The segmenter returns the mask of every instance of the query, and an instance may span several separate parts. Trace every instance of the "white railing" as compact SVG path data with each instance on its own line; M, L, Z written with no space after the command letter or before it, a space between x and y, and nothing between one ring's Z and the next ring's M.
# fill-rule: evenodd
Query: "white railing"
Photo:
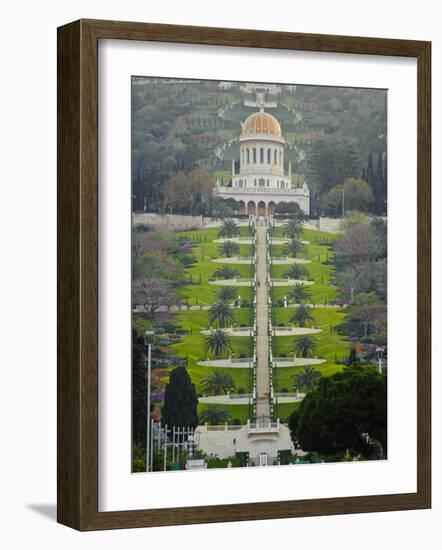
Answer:
M226 395L228 399L248 399L252 397L253 395L252 393L234 394L228 393Z
M301 399L306 395L298 392L277 392L274 394L276 398L281 397L285 397L292 398Z
M251 333L253 329L253 327L231 327L230 330L232 333L239 332L249 332Z
M274 331L273 332L276 330L283 332L292 332L294 327L286 327L276 326L270 329Z
M255 422L251 422L248 419L248 426L249 432L255 432L272 431L276 432L279 431L280 424L279 417L276 421L272 421L270 418L266 417L267 418L257 418Z
M243 428L243 425L231 425L227 424L221 425L211 425L205 424L201 426L199 426L199 429L203 429L206 431L228 431L239 430Z
M302 188L288 189L284 189L261 187L244 187L240 188L230 187L219 187L219 194L241 194L245 194L254 193L259 194L263 193L267 194L284 195L290 194L297 195L306 196L306 194Z

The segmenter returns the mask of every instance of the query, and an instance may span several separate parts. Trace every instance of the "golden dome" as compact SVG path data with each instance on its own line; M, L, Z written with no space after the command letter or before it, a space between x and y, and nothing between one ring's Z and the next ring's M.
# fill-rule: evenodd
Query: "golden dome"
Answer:
M269 113L262 111L251 114L246 120L243 126L242 132L242 136L267 135L271 135L281 139L282 135L281 127L277 119Z

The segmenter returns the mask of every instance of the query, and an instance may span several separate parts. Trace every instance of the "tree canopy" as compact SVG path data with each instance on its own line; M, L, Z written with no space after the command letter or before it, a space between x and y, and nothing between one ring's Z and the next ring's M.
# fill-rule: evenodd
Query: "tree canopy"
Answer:
M164 405L162 409L162 422L170 427L174 426L179 427L196 427L198 423L197 407L198 401L195 388L185 367L177 367L171 371L169 381L165 388Z
M375 369L352 366L341 372L328 377L321 377L316 389L308 393L297 409L290 416L289 423L292 439L300 444L303 450L333 455L343 454L348 450L370 457L373 453L377 453L380 445L386 455L387 447L387 389L386 376L378 373Z
M219 425L227 423L231 418L229 412L225 409L221 407L214 405L210 405L202 411L200 415L199 420L200 424Z
M320 203L321 208L325 215L340 216L347 211L357 210L364 212L370 211L375 199L371 186L366 182L360 179L352 178L346 178L344 182L337 185L330 189L326 194L322 196Z

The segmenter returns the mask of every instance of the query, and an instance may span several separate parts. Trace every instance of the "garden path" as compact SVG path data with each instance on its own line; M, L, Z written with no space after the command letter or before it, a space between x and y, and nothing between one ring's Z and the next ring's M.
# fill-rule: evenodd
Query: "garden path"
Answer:
M256 243L257 259L256 264L258 285L256 297L257 297L256 315L257 327L257 359L256 382L256 417L270 417L270 374L269 367L268 308L268 288L267 284L268 276L267 251L266 249L267 235L267 226L262 219L258 221L256 229Z

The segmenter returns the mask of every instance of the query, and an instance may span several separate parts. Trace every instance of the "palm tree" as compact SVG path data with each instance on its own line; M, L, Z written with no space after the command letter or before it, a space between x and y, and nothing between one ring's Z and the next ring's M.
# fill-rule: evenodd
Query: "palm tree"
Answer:
M232 349L230 337L226 331L222 329L214 329L216 330L211 330L209 334L205 337L204 342L204 350L206 353L210 351L214 353L215 357L219 357L225 352L231 351Z
M321 377L321 373L310 366L305 366L302 371L301 371L293 377L293 386L296 388L302 389L306 391L310 391L314 389L318 384L319 380Z
M294 300L296 304L301 304L303 301L307 301L311 296L310 291L301 283L297 283L292 287L291 288L288 296Z
M298 219L293 219L284 224L284 225L282 229L283 230L283 234L286 238L295 239L299 238L303 231L302 221L301 223Z
M303 329L308 321L313 322L315 321L315 317L312 314L309 307L303 304L296 307L295 312L289 321L294 323Z
M218 232L218 236L226 238L225 237L229 238L236 237L240 235L240 229L235 221L231 219L227 219L222 222L222 225L220 231Z
M225 242L221 244L218 248L220 254L229 257L240 254L239 253L240 249L238 244L232 241L225 241Z
M286 254L289 255L294 258L297 258L300 253L305 251L305 246L301 241L293 239L287 244L286 249Z
M203 390L206 394L213 395L218 395L225 394L231 391L235 390L235 385L234 381L230 375L218 370L219 371L214 370L200 382Z
M217 297L218 301L225 302L229 302L235 300L236 296L236 292L235 288L231 287L222 287L218 290L217 295Z
M289 269L284 272L283 276L286 278L298 279L299 280L304 279L308 279L309 274L308 270L304 267L303 267L298 264L293 264Z
M233 279L239 275L239 273L236 269L229 266L222 266L216 270L213 274L214 279L215 278L227 280L229 279Z
M229 413L227 410L217 406L210 405L202 411L199 418L199 423L203 424L207 423L213 426L227 423L231 418Z
M224 328L227 324L231 324L234 322L235 318L234 312L228 303L224 301L214 303L210 308L209 313L209 321L212 323L217 323L220 328Z
M304 358L310 357L315 352L317 348L317 344L316 340L311 336L305 335L297 338L294 342L294 350L296 354Z
M224 199L220 197L212 198L211 205L211 222L216 221L223 220L235 214L235 210L239 210L239 204L233 199Z

